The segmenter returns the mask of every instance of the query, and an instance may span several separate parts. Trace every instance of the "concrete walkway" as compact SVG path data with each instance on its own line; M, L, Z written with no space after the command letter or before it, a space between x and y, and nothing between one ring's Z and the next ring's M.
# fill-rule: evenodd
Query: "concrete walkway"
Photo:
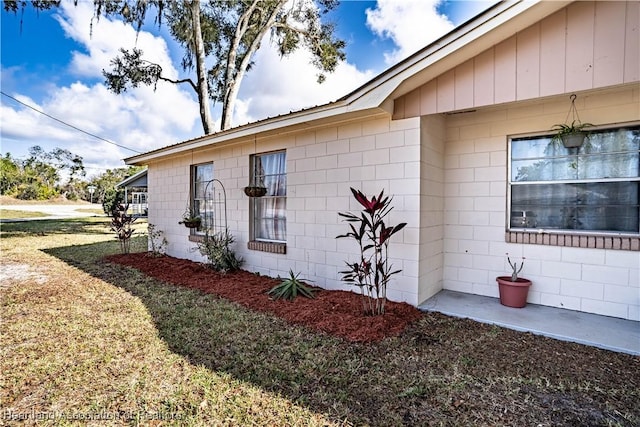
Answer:
M529 304L524 308L512 308L501 305L499 299L451 291L443 290L419 306L421 310L438 312L455 317L468 318L485 323L494 324L516 330L529 332L561 340L575 342L618 352L640 355L640 322L533 304Z

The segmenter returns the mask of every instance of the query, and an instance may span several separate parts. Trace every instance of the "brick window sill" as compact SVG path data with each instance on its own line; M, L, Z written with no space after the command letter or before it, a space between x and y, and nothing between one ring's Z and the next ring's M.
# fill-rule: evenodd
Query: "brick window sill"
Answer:
M640 236L615 236L584 234L564 233L544 233L532 231L506 231L504 240L508 243L537 244L541 245L601 249L606 249L636 251L640 251Z
M286 243L267 242L257 241L248 241L248 249L252 250L265 252L279 254L286 254ZM191 242L200 243L204 241L206 235L200 234L190 234L187 239Z
M267 242L257 241L248 241L248 249L253 250L271 253L280 254L286 254L286 243Z
M188 240L191 242L193 242L200 243L204 241L205 235L201 234L191 234L188 236Z

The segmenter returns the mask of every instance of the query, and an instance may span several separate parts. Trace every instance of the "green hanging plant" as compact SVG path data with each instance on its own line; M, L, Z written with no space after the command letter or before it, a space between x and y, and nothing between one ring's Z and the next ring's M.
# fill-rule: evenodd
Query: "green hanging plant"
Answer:
M570 95L571 105L569 112L565 121L568 121L569 115L572 114L572 120L571 124L557 124L553 126L552 131L556 132L552 139L555 143L557 141L562 142L565 148L573 148L580 147L589 136L589 132L584 130L586 128L595 126L590 123L582 123L579 118L575 104L576 94Z

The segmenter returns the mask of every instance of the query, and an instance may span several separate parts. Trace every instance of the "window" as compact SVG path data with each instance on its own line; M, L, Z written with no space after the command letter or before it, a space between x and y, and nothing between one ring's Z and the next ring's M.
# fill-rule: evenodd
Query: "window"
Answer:
M212 224L213 209L212 202L212 193L213 189L211 183L214 171L212 163L206 163L192 166L192 205L193 213L201 218L202 222L198 230L203 232L209 228L209 224Z
M252 239L256 241L286 243L286 153L282 151L251 156L251 182L267 188L267 193L262 197L251 198Z
M509 189L510 211L510 231L527 230L620 233L639 234L640 227L640 126L593 131L580 148L566 148L559 142L552 141L550 136L515 138L511 139Z

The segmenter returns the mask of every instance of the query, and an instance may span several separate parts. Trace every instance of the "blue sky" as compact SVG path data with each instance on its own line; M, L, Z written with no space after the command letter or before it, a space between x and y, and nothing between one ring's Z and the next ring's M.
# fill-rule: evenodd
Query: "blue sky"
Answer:
M63 7L53 11L36 12L29 6L17 15L1 11L1 86L4 93L88 132L139 152L147 151L202 135L194 93L187 86L159 85L155 92L150 88L140 88L119 96L109 93L104 86L101 70L109 67L109 60L115 56L119 47L140 47L150 59L162 64L164 69L176 75L184 75L178 64L182 55L179 47L167 36L167 32L152 25L143 28L140 34L123 23L102 18L89 33L93 2L81 0L76 8L70 0L63 1ZM330 15L337 25L338 35L347 42L347 59L321 86L315 83L315 72L305 52L298 52L282 61L268 42L256 54L256 67L246 76L241 89L233 121L237 125L338 99L396 63L490 6L490 1L384 0L372 1L345 1ZM1 152L20 158L25 156L29 147L39 145L48 150L56 147L65 148L83 156L88 175L95 175L109 168L123 166L121 159L135 153L64 126L2 95L1 100ZM219 109L213 108L214 119L219 116Z

